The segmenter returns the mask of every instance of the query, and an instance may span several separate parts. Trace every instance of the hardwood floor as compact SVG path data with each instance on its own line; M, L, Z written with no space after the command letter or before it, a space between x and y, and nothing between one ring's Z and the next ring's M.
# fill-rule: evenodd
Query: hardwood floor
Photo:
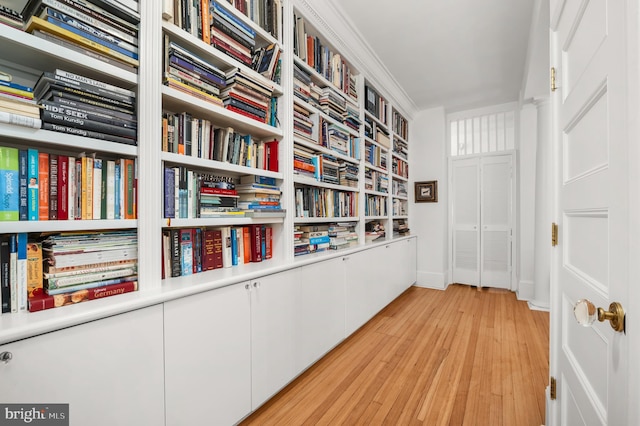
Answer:
M451 285L445 292L412 287L356 332L244 421L242 425L473 425L538 426L544 424L545 401L544 394L548 379L549 313L529 310L526 302L516 300L514 293L496 290L483 290L461 285Z

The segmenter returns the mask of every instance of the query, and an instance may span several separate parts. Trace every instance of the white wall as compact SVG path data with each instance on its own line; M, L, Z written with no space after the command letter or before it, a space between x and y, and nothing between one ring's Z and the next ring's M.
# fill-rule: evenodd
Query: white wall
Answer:
M411 121L410 134L410 175L411 179L409 208L411 235L418 235L417 244L417 286L444 289L448 283L448 225L447 214L448 196L447 173L446 130L446 116L444 108L440 107L419 112ZM438 203L414 203L414 182L438 180Z
M518 180L519 184L518 191L518 207L519 211L518 220L518 263L517 274L518 278L517 289L518 298L525 300L531 300L534 296L534 274L535 210L535 192L537 129L537 107L532 104L527 104L522 107L520 115L520 138L518 154Z

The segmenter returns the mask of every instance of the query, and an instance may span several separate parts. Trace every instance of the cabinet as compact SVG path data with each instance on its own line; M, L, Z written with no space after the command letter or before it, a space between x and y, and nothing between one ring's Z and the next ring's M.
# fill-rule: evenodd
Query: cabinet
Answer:
M246 282L167 302L164 305L164 340L166 425L201 424L204 418L212 424L234 424L251 411L251 344L250 285Z
M296 371L302 371L308 367L331 349L345 337L345 266L342 258L335 258L301 267L300 271L298 296L296 306Z
M250 283L251 299L251 360L252 382L252 409L257 408L297 375L295 355L296 349L296 298L298 293L299 269L296 268L279 273L262 277Z
M7 344L0 346L0 352L10 352L13 358L8 362L0 364L0 392L4 403L69 403L71 424L85 424L109 426L118 425L164 424L164 388L162 306L157 305Z

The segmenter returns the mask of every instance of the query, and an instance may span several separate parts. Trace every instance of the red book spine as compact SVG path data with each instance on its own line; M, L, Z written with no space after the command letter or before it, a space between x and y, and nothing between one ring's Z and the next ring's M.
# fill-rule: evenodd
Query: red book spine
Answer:
M244 263L247 264L251 262L251 240L250 229L248 226L243 228L243 240L244 238L243 244L244 254L243 252L244 259Z
M64 155L59 155L58 160L58 199L57 212L59 220L65 220L69 219L68 214L68 203L69 201L68 197L69 193L68 170L69 165L68 162L68 157Z
M233 189L215 188L203 187L199 190L201 194L222 195L233 195L233 196L237 195L237 191Z
M261 122L267 122L262 118L256 115L250 113L239 108L235 107L231 105L228 105L224 107L229 110L245 116Z
M213 231L214 233L214 269L223 268L223 257L222 253L223 247L222 234L221 230L217 229Z
M272 257L273 238L272 233L273 232L271 227L266 227L266 238L265 236L266 244L266 248L264 256L265 259L271 259Z
M251 262L262 262L262 238L261 225L250 225L251 239Z
M29 299L29 311L34 312L83 302L135 291L137 290L138 281L129 281L121 283L90 289L78 290L74 292L55 295L50 296L45 294L41 296L36 296Z
M213 230L206 230L203 232L202 259L202 271L206 271L215 269L215 260L214 239L215 239Z
M276 172L279 170L278 153L278 140L274 140L269 142L265 142L265 146L267 161L265 162L267 170Z

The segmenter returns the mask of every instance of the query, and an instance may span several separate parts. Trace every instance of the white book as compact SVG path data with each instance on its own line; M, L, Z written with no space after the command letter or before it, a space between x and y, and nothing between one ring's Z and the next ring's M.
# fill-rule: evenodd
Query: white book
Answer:
M192 118L191 123L191 144L192 142L191 155L193 157L198 157L199 145L200 144L198 135L199 129L198 119Z
M232 267L232 259L231 236L231 229L229 226L221 227L222 237L222 252L223 268Z
M93 219L101 219L101 213L102 191L102 159L94 159L93 164L94 168L93 173L93 215Z
M3 111L0 111L0 123L11 124L26 127L34 128L39 129L42 127L42 123L41 119L37 118L20 115Z
M173 0L163 0L162 14L162 18L167 21L173 23L174 9Z
M16 234L11 234L10 239L9 269L10 298L10 308L12 313L18 313L18 296L17 273L17 238Z
M106 170L107 175L106 184L106 219L115 219L115 161L111 160L108 160Z
M17 277L18 305L18 311L27 311L27 249L28 237L27 233L19 233L17 236L17 269L16 273Z
M187 202L187 218L195 218L194 201L196 201L195 191L194 184L194 173L191 169L187 173L187 187L188 191Z

